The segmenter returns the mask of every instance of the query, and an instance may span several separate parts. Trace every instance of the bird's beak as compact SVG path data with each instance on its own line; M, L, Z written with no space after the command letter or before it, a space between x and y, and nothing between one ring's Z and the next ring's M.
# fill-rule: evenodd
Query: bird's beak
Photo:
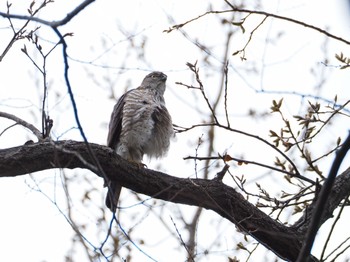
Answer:
M167 75L163 74L162 73L161 80L165 82L167 79Z

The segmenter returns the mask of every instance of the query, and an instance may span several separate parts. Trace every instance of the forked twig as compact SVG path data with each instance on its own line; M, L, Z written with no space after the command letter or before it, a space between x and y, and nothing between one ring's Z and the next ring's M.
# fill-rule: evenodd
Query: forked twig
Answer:
M44 139L42 133L33 125L18 117L8 113L2 112L0 112L0 117L6 118L14 121L18 124L23 126L30 130L38 139L40 141L42 141Z

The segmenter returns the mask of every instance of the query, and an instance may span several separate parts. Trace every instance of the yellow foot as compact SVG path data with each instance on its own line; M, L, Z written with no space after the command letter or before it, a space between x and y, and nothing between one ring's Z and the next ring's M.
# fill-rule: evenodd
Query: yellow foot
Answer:
M137 162L132 160L128 160L130 163L138 167L139 168L147 168L147 165L142 163L143 162Z

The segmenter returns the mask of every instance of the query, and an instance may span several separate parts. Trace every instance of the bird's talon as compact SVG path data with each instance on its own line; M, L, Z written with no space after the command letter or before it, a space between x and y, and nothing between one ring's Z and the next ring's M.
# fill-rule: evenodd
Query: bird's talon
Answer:
M129 160L130 163L138 167L139 168L147 168L147 165L140 162L132 161L134 160Z

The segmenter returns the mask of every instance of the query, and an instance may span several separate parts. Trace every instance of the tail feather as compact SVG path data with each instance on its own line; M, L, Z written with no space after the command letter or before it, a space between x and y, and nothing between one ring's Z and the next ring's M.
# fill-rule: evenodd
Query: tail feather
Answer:
M122 187L117 183L113 181L109 181L108 186L108 190L105 202L106 206L113 212L117 212L116 211L118 205L118 202Z

